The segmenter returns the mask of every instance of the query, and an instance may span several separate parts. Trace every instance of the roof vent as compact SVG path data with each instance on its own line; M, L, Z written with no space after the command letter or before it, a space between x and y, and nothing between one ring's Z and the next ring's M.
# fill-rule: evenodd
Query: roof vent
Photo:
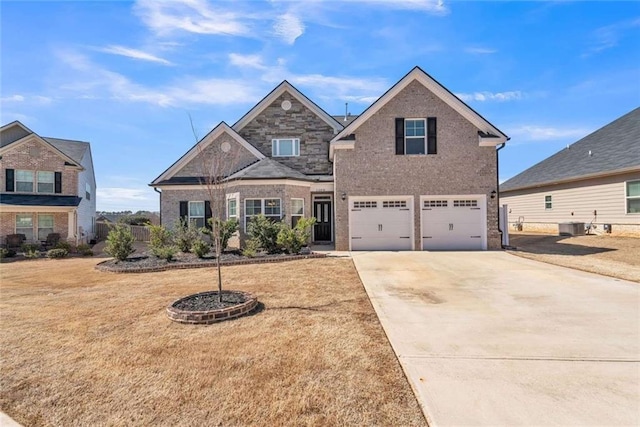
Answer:
M592 154L592 152L593 151L589 150L588 154L591 158Z

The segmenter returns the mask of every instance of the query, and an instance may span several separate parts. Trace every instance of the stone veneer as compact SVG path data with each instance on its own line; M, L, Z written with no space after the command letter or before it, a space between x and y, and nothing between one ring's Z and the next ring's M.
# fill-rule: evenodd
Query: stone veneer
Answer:
M498 211L496 199L490 199L491 191L497 190L496 173L496 149L492 147L479 147L478 142L478 129L452 108L417 81L413 81L356 130L355 148L351 150L336 150L334 159L336 194L344 193L348 196L360 196L409 195L414 197L414 208L415 248L421 251L420 220L421 210L419 204L421 195L457 195L476 194L487 195L487 249L499 249L501 244L497 221ZM395 155L395 121L396 117L415 118L437 117L437 155ZM349 250L348 209L348 197L344 201L338 197L335 201L336 250Z
M329 148L329 141L334 137L334 129L286 91L250 122L237 132L266 156L272 158L272 139L293 138L300 138L300 156L294 157L275 157L277 161L296 170L306 174L331 174L332 166L328 158ZM281 105L284 100L289 100L293 106L287 111L282 109Z

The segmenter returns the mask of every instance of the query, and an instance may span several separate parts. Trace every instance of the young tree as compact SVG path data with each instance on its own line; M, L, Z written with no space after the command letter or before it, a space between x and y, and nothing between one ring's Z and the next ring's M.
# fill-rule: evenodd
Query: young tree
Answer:
M240 154L239 147L227 141L215 141L205 147L201 142L197 144L201 167L199 181L205 193L208 204L205 209L210 208L210 218L207 225L213 242L216 259L219 302L222 302L222 287L221 258L224 247L228 239L229 229L228 219L226 214L228 182L227 178L237 169ZM199 140L190 116L191 127L196 141Z

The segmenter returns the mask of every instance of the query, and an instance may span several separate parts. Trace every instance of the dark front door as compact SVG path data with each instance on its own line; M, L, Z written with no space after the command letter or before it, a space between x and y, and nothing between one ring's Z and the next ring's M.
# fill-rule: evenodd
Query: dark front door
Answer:
M314 217L316 218L316 222L314 226L314 241L320 242L324 241L328 242L332 240L331 225L331 214L332 216L331 200L325 201L314 201L313 205L314 209Z

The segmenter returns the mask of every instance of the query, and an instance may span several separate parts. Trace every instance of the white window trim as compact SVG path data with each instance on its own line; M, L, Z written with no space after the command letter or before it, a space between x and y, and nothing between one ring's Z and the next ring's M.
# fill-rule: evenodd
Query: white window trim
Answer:
M404 118L404 151L405 155L427 155L427 136L428 132L427 125L427 118ZM407 137L407 121L421 121L424 123L424 127L425 135L421 137ZM424 153L415 154L411 153L411 154L407 153L407 139L417 139L422 138L424 143L423 148Z
M265 200L278 200L280 205L280 213L278 216L278 220L282 220L282 214L283 208L282 203L282 199L275 197L257 198L253 198L249 197L244 199L244 230L247 234L247 219L256 215L247 215L247 200L260 200L260 204L261 210L260 214L264 215L266 217L276 217L276 215L265 215Z
M40 239L40 228L41 230L40 223L40 217L43 216L51 216L52 220L51 233L55 233L55 215L51 214L38 214L37 217L37 228L36 226L37 232L37 240L46 240L47 237L45 235L44 239Z
M304 198L291 198L292 203L291 204L291 211L292 225L293 223L293 217L295 217L304 218L305 212L305 207ZM300 214L294 213L293 210L293 202L294 200L298 200L302 201L302 213Z
M226 195L227 201L226 211L227 219L235 218L239 218L239 210L240 206L239 201L239 193L232 193ZM229 201L234 200L236 204L236 214L234 215L230 215L229 210Z
M189 201L188 204L188 209L187 214L188 224L191 224L191 219L198 219L202 218L204 226L206 227L205 219L206 215L206 206L205 201ZM203 207L203 212L202 216L192 216L191 213L191 204L193 203L202 203Z
M37 184L35 174L36 173L32 170L15 169L14 182L14 188L15 192L26 193L32 193L36 192L37 188ZM29 182L27 181L18 181L18 172L29 172L31 175L31 181L30 181L32 186L31 191L26 192L24 191L18 190L18 182Z
M640 215L640 213L638 212L629 212L628 203L629 199L637 200L635 199L640 199L640 196L629 196L628 193L628 184L631 183L640 182L640 180L628 180L630 181L625 181L625 214L628 215Z
M35 189L34 187L35 192L42 194L54 194L55 192L55 172L51 171L39 171L35 172L35 184L34 182ZM52 191L48 192L49 191L40 191L39 188L40 181L39 176L41 172L45 173L44 172L52 174L53 178L52 182L46 184L52 184Z
M544 198L544 207L545 211L549 211L553 209L553 195L545 195ZM547 205L548 204L551 206L547 207ZM549 198L549 201L547 201L547 198Z
M300 138L279 138L277 139L272 139L272 157L300 157ZM280 155L280 141L293 141L293 155Z

